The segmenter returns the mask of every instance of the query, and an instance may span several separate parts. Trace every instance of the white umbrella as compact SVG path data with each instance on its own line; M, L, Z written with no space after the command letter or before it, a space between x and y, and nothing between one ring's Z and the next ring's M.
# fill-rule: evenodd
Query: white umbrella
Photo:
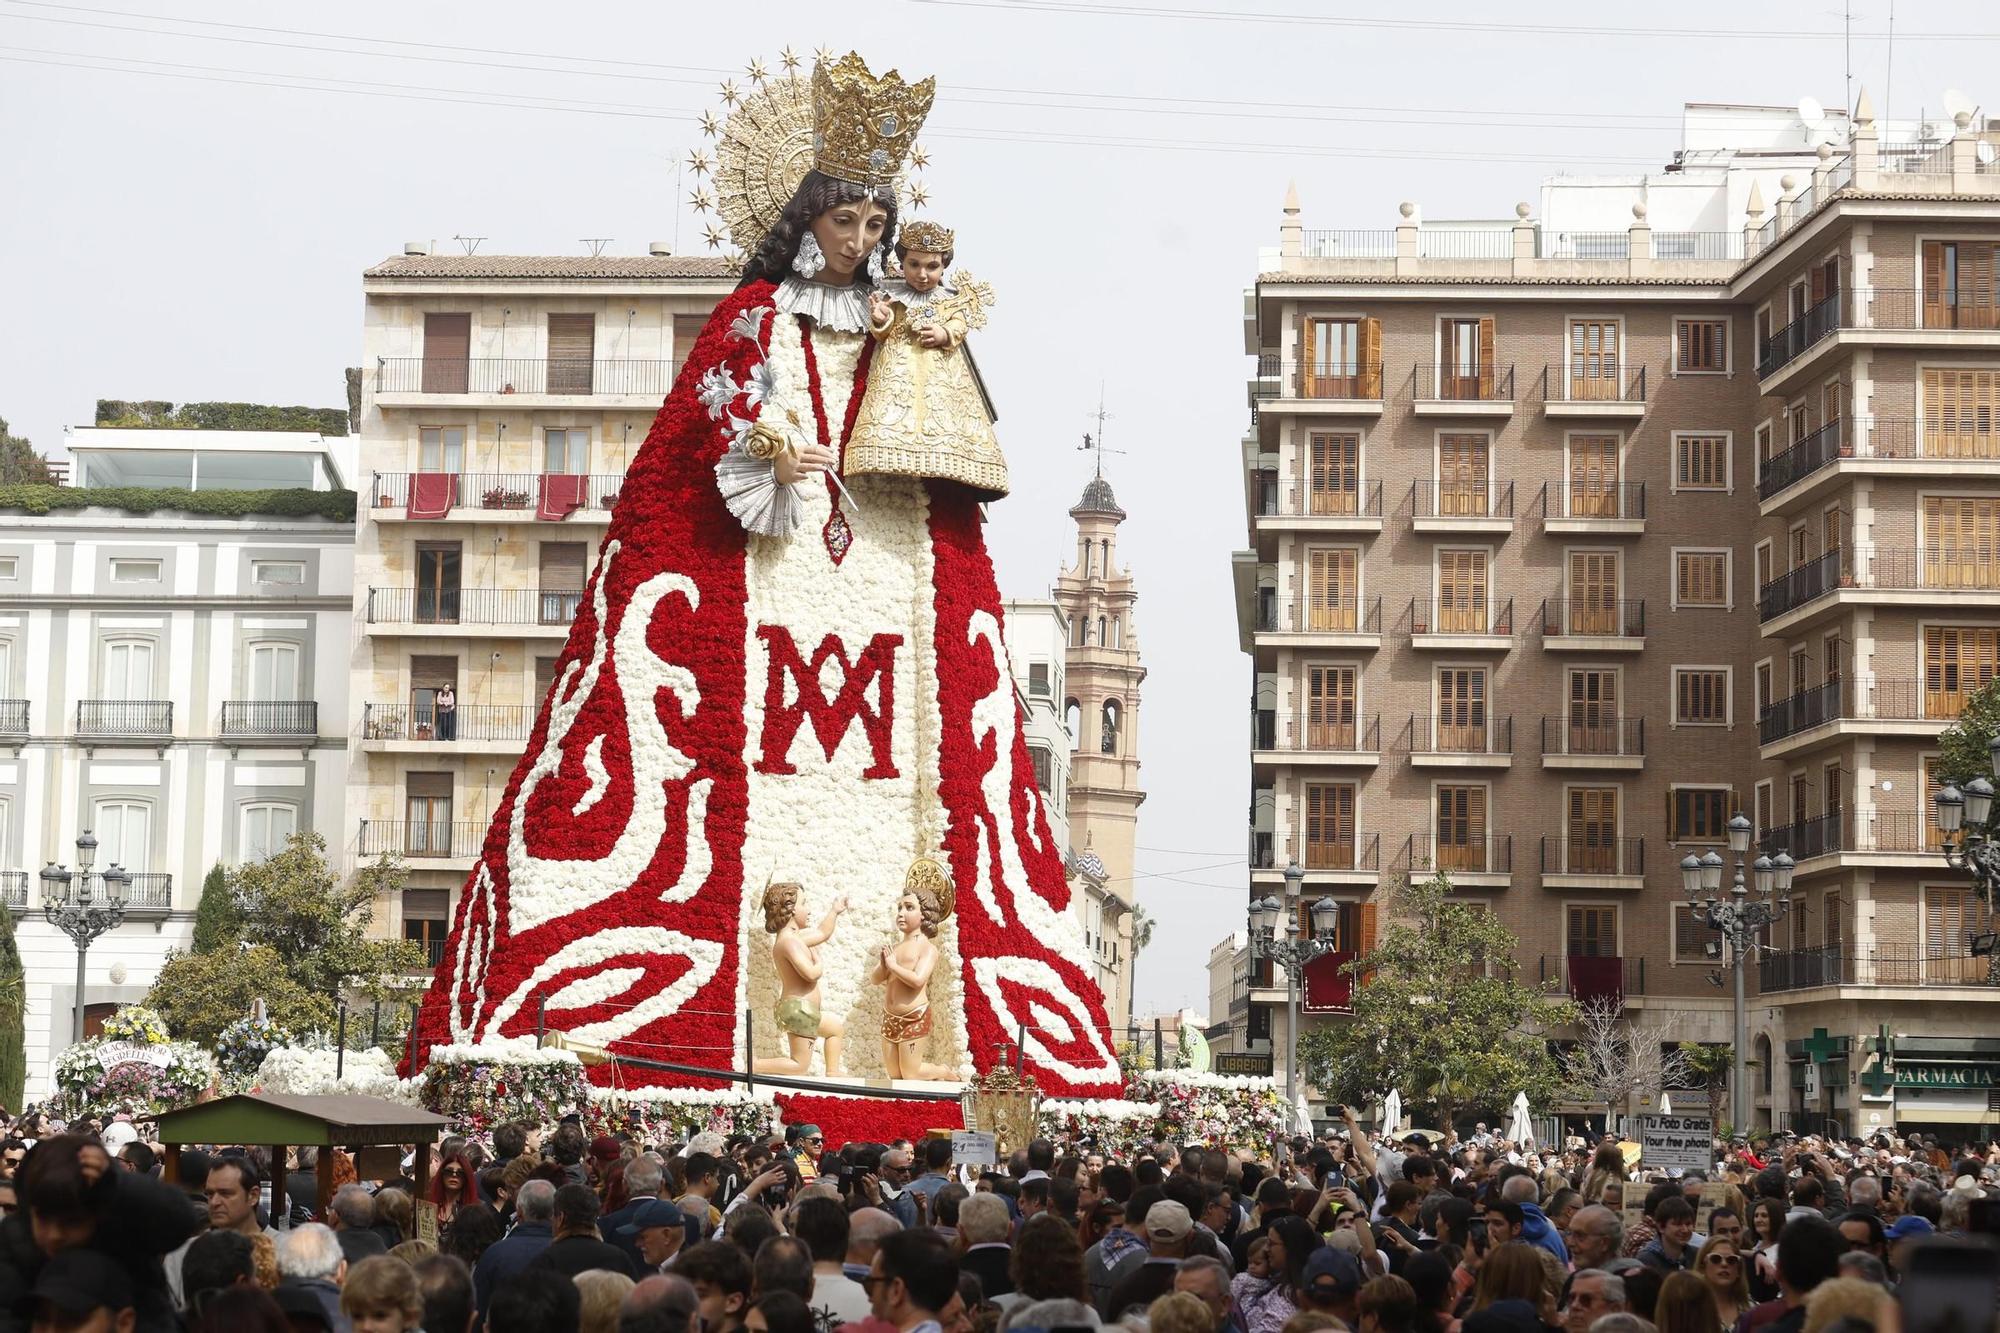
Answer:
M1400 1126L1402 1118L1402 1105L1399 1090L1392 1089L1384 1099L1381 1132L1385 1135L1393 1135L1394 1131Z
M1659 1112L1662 1115L1672 1115L1672 1110L1668 1094L1664 1089L1660 1097Z
M1525 1146L1535 1143L1529 1104L1524 1090L1517 1093L1512 1108L1510 1121L1506 1137L1518 1146Z

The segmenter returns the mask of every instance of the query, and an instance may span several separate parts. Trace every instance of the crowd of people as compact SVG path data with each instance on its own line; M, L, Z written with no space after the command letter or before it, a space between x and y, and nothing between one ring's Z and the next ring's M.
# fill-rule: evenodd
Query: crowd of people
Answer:
M159 1149L116 1127L0 1140L0 1333L815 1333L848 1324L858 1333L1037 1333L1118 1327L1150 1333L1926 1333L1986 1274L1987 1308L1958 1328L1993 1327L2000 1143L1949 1154L1933 1141L1770 1138L1721 1146L1717 1173L1654 1178L1613 1139L1540 1152L1487 1134L1365 1134L1349 1111L1340 1124L1262 1155L1160 1143L1108 1154L1092 1143L1033 1141L996 1166L955 1163L951 1138L829 1146L814 1125L791 1126L773 1139L697 1134L688 1142L649 1145L625 1136L589 1136L573 1118L545 1134L522 1124L442 1143L429 1180L359 1181L345 1153L330 1164L337 1188L318 1210L318 1158L309 1148L275 1164L258 1148L183 1149L170 1182Z

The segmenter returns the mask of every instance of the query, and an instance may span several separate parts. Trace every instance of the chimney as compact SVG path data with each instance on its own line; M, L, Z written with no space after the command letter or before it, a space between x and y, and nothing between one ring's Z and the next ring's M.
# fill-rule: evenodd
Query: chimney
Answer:
M404 245L404 256L428 256L431 251L431 244L427 241L406 241Z
M671 243L661 240L656 240L649 243L649 254L655 257L670 257L672 253Z

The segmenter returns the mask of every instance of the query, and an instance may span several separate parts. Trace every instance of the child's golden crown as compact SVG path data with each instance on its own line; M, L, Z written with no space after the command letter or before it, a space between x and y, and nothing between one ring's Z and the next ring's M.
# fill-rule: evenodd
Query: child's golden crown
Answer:
M955 233L937 222L925 219L906 222L900 229L898 239L905 249L940 254L952 252L955 246Z
M932 104L935 91L934 77L908 85L894 69L877 78L858 54L852 51L837 62L816 64L813 75L814 168L831 177L872 188L892 186Z

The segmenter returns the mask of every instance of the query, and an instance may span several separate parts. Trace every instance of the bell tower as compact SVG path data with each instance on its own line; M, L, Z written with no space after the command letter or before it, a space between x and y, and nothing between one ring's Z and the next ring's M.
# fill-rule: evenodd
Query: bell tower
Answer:
M1101 862L1103 892L1093 895L1102 916L1094 933L1117 953L1115 993L1105 996L1113 1025L1122 1030L1132 1016L1132 913L1135 899L1134 866L1138 811L1146 796L1140 782L1139 738L1140 688L1145 676L1134 618L1136 587L1129 571L1121 566L1116 545L1118 527L1126 516L1102 474L1100 453L1099 469L1069 512L1076 525L1075 561L1060 574L1051 595L1067 615L1070 636L1066 654L1064 715L1072 746L1068 809L1071 846L1080 857Z

